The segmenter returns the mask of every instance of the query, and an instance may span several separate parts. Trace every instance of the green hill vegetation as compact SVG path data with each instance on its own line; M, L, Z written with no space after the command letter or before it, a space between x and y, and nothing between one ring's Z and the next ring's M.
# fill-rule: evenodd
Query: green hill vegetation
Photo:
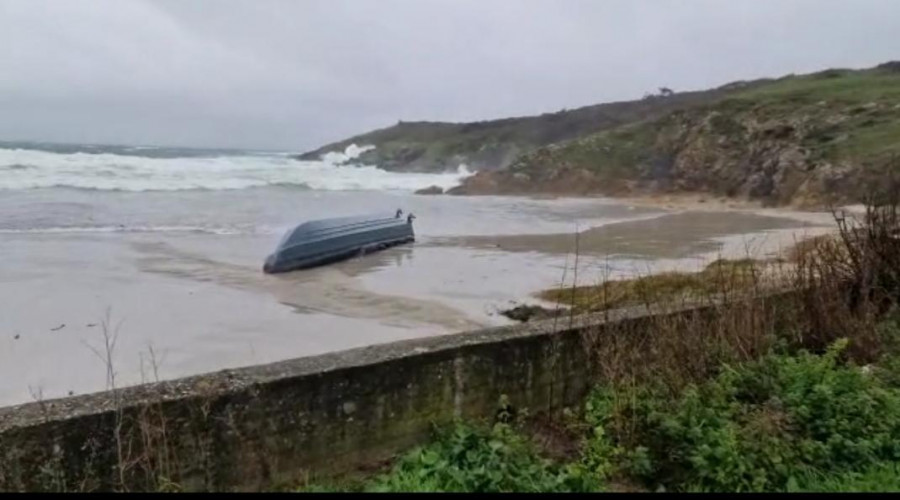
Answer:
M900 62L890 62L865 70L832 69L812 74L729 84L709 91L652 95L637 101L604 104L539 116L461 124L420 122L404 123L332 144L298 157L310 160L330 151L340 151L351 144L376 146L356 160L391 170L444 171L464 164L480 172L450 193L465 194L651 195L661 193L699 193L758 201L775 206L791 205L804 207L858 201L866 187L900 171L891 157L900 153Z
M738 89L752 87L764 81L740 82L707 91L647 95L643 100L608 103L534 116L466 123L422 122L399 122L393 126L349 138L294 157L303 160L315 160L330 152L343 152L350 144L376 146L373 150L363 153L356 161L361 164L374 164L387 170L432 172L458 169L459 164L465 164L473 170L495 170L508 166L521 156L545 146L570 140L638 121L662 116L672 111L714 101Z
M662 118L646 120L541 149L523 156L506 169L474 177L458 191L469 193L548 193L583 194L702 193L762 201L772 205L814 206L834 202L858 201L870 182L881 183L887 175L900 174L890 158L900 152L900 69L890 65L866 71L827 71L811 75L789 77L732 94L716 102L670 113Z

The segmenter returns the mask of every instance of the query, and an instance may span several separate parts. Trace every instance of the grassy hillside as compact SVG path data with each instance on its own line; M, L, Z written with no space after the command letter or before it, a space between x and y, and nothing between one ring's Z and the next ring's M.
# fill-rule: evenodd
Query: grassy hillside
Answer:
M652 95L641 100L602 104L541 115L470 123L400 122L394 126L346 139L297 156L298 160L314 160L326 153L342 151L351 144L377 146L359 158L359 163L374 164L389 170L410 171L432 171L455 170L463 163L476 170L494 170L508 166L519 157L543 146L570 140L638 121L660 117L672 111L715 101L736 90L761 85L763 81L739 82L707 91L678 93L666 96Z
M809 75L787 77L735 91L723 98L538 149L517 159L508 169L476 175L454 192L469 194L522 193L601 194L609 195L664 192L694 192L761 200L773 205L819 205L826 202L856 200L867 182L885 182L885 166L892 154L900 154L900 63L888 63L867 71L831 70Z

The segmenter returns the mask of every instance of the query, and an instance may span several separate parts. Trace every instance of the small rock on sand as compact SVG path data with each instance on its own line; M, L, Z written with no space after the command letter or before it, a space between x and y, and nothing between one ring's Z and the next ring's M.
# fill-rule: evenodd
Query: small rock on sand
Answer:
M527 322L533 319L543 319L551 317L555 311L534 305L520 305L509 309L500 311L500 314L515 321L523 322Z
M444 189L438 186L434 185L429 187L415 191L415 194L420 195L439 195L444 194Z

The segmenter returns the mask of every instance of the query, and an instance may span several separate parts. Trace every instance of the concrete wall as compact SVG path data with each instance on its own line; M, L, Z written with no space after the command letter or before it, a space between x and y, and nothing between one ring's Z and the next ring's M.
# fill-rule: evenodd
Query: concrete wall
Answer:
M592 316L570 318L394 343L106 392L0 409L0 490L70 490L113 489L166 489L171 482L186 490L256 490L294 483L308 475L342 473L380 462L427 439L433 424L459 417L478 418L494 416L501 395L507 395L512 406L535 414L580 405L592 381L590 346L610 331L647 330L648 315L642 310L620 310L608 317ZM685 307L673 314L692 316L703 309Z

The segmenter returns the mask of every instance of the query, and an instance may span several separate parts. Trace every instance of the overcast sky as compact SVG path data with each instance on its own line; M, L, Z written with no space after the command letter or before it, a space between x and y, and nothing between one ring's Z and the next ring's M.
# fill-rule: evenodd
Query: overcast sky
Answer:
M705 88L740 79L815 71L830 67L864 67L900 57L900 0L0 0L0 139L108 143L213 146L300 150L403 120L472 120L540 113L608 101L636 98L664 84L677 90Z

